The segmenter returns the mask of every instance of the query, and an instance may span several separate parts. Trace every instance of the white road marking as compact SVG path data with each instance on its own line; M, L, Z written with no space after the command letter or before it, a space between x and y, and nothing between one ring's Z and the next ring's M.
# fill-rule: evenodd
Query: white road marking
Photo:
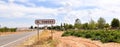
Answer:
M16 42L24 39L34 34L30 34L30 35L20 38L12 42L10 42L4 45L0 46L0 47L4 47L8 45Z

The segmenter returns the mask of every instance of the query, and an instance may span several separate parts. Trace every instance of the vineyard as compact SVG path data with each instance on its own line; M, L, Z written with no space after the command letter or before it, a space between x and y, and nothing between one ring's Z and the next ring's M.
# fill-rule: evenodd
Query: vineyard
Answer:
M64 36L74 36L79 37L88 38L94 40L99 40L104 43L113 42L115 42L120 43L120 31L118 30L76 30L78 31L73 30L69 30L65 32L61 35Z

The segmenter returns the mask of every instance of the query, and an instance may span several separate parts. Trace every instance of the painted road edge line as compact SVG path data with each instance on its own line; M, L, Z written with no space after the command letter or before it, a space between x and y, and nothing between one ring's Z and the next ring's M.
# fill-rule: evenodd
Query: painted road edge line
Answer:
M33 35L35 34L30 34L30 35L20 38L12 42L10 42L4 45L0 46L0 47L4 47L8 45L16 42L24 39L32 35Z

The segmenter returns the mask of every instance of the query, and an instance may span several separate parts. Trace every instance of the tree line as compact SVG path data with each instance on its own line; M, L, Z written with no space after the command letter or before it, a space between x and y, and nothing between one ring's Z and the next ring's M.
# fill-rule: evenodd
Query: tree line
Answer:
M74 25L66 23L61 23L61 25L57 25L52 27L48 27L48 29L62 30L72 29L76 29L76 30L80 29L89 30L102 29L119 29L120 27L120 23L119 19L115 18L114 17L110 24L106 22L106 20L104 18L100 17L97 21L96 23L92 18L89 22L83 23L81 23L80 19L75 19L75 21ZM37 29L37 27L35 27L31 26L30 29ZM40 29L44 29L44 27L39 27Z
M0 32L16 32L17 28L12 28L2 27L4 28L0 28Z
M120 25L119 19L115 18L114 17L110 24L106 23L106 20L104 18L100 17L96 23L92 18L88 23L85 23L81 24L80 19L76 19L75 22L74 27L78 29L111 29L109 28L114 29L119 29Z
M79 29L89 30L102 29L119 29L120 28L120 24L119 19L115 18L114 17L110 24L105 22L107 21L103 18L101 16L97 21L96 23L92 18L89 22L83 23L81 23L80 19L75 19L75 21L74 25L66 23L64 23L59 26L54 26L54 30L56 27L57 30L61 30L74 29L78 30Z

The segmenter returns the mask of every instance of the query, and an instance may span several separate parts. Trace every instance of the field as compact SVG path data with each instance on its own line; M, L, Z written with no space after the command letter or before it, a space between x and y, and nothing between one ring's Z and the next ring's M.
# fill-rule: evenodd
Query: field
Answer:
M104 43L113 42L120 43L120 31L118 30L75 30L77 31L73 30L69 30L65 32L61 35L64 36L74 36L79 37L88 38L94 40L99 40Z

